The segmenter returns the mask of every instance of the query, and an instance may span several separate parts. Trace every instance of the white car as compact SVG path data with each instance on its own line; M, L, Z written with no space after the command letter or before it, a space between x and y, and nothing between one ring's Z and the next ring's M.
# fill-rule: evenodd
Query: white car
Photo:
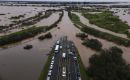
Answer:
M49 70L48 75L49 76L51 76L52 70Z
M50 80L50 79L49 75L46 80Z
M53 55L52 60L54 60L54 56Z
M53 65L50 65L50 69L53 69Z
M63 67L62 72L62 76L65 77L66 77L66 67Z

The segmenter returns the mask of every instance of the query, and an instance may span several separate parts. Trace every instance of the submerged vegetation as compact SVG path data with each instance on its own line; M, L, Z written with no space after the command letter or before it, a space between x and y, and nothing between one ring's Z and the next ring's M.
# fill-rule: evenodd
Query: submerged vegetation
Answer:
M13 16L9 19L19 19L24 17L26 15L19 15L17 16Z
M44 27L37 27L39 28L35 27L33 27L17 32L7 35L0 37L0 46L2 46L8 44L17 42L28 38L33 37L38 34L42 32L43 32Z
M57 27L57 25L62 19L64 15L64 13L65 12L61 11L62 13L58 15L60 16L58 20L49 26L47 29L48 30L52 28Z
M100 51L102 48L102 44L99 40L95 39L87 39L85 40L84 40L82 44L86 46L91 48L92 49L97 50L95 51Z
M78 37L82 39L87 38L89 36L87 34L83 33L78 33L77 32L76 37Z
M63 16L64 12L62 10L62 13L59 18L55 23L50 26L46 26L36 27L35 26L21 31L17 32L7 35L0 37L0 46L2 46L8 44L15 43L19 41L23 41L22 40L36 36L36 35L41 33L44 32L45 32L57 26L57 25L61 20ZM50 37L50 34L49 34L45 37Z
M50 32L44 35L39 36L38 39L41 40L48 38L46 39L48 39L52 38L52 34Z
M7 15L5 14L4 14L0 13L0 15Z
M84 23L81 23L79 18L76 14L69 12L68 13L68 14L73 23L77 26L75 27L80 26L81 26L81 28L79 27L80 30L84 32L94 36L97 37L110 41L115 43L119 45L130 46L130 40L128 39L122 38L108 33L100 31L96 29L89 27L88 26L83 24Z
M4 30L8 31L9 30L19 27L28 26L32 25L38 22L43 19L50 17L50 14L51 16L53 12L60 11L58 10L49 10L45 11L45 13L43 16L43 11L39 12L34 16L24 19L16 21L12 21L14 22L10 24L5 26L3 25L1 26L0 31L1 32ZM20 15L18 16L14 16L9 19L19 19L20 17L24 17L24 15Z

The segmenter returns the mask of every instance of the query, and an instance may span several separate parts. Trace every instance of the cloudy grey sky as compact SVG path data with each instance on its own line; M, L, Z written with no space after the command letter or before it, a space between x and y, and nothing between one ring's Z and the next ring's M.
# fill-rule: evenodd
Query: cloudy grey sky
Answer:
M15 1L85 1L89 2L91 1L94 2L92 1L101 2L130 2L130 0L12 0ZM10 0L0 0L1 1L12 1Z

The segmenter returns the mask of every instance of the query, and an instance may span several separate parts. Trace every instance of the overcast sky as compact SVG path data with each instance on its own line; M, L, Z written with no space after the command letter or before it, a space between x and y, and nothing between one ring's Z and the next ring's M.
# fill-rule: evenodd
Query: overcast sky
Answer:
M130 2L130 0L0 0L1 1L81 1L94 2L94 1L99 2Z

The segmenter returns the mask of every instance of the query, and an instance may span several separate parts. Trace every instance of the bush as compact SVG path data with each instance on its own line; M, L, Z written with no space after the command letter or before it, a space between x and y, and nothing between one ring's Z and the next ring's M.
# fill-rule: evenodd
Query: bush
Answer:
M41 40L48 38L48 39L51 38L52 38L52 36L50 32L44 35L39 36L38 39Z
M102 49L102 43L100 42L96 39L86 39L88 40L84 40L82 44L93 49L98 51Z
M77 32L76 37L81 37L79 38L83 39L87 37L89 36L84 33L78 33Z
M117 44L126 46L130 46L130 40L116 36L103 32L100 31L93 28L88 27L85 27L81 28L82 31L92 35L96 37L97 37L108 40L109 41L115 42Z

